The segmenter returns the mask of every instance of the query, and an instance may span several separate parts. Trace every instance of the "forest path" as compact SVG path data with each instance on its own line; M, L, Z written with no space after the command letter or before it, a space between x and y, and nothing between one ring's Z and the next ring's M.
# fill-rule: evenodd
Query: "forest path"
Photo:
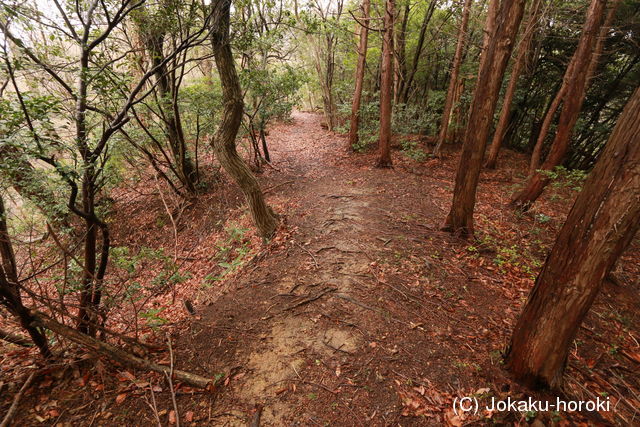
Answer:
M257 404L264 405L263 425L307 425L311 424L384 425L397 423L403 412L399 399L410 399L412 384L428 388L434 422L439 420L452 391L468 381L454 362L469 351L458 347L452 337L470 328L468 317L478 316L466 300L475 298L465 287L467 277L463 271L435 269L429 253L445 258L450 237L437 231L443 210L421 195L425 192L445 191L442 179L407 172L403 167L385 170L372 168L371 156L345 154L345 139L322 129L318 114L295 112L292 123L274 126L269 136L274 169L265 174L268 198L284 198L288 211L280 212L290 236L273 252L248 265L226 294L202 308L201 319L192 323L186 363L210 374L234 372L228 386L221 388L212 412L222 414L214 423L244 425L239 420ZM477 297L496 302L501 296L483 294L479 287ZM461 304L465 309L454 314L454 306ZM447 288L440 286L446 278Z

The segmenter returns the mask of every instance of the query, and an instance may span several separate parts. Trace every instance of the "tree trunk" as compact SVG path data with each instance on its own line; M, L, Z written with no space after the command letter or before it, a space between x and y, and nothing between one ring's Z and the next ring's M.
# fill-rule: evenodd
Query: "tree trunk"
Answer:
M393 43L394 7L394 0L386 0L384 22L384 31L381 74L380 101L380 126L379 149L379 157L376 166L381 168L392 167L390 151L391 127L392 103L393 79Z
M396 104L400 103L401 95L403 92L407 74L406 55L406 33L410 10L410 5L408 1L403 10L400 28L397 33L395 39L396 47L394 51L395 62L394 99L394 103Z
M607 36L607 34L611 27L618 7L620 3L620 0L612 0L604 22L600 29L594 50L593 51L587 72L586 85L588 89L590 85L599 65L604 46Z
M271 162L270 155L266 138L265 125L261 123L259 134L260 132L260 136L264 157L264 158L267 162Z
M448 90L441 122L439 136L433 153L435 157L440 157L442 145L446 139L449 126L450 118L454 103L455 92L458 85L458 80L467 33L469 16L472 0L465 0L461 21L459 29L457 43L453 61Z
M488 137L491 129L493 116L507 63L512 50L514 41L523 15L525 0L502 0L497 8L496 25L494 35L490 39L482 61L470 111L470 115L466 129L462 153L458 167L452 207L446 219L443 230L449 231L466 236L473 234L473 215L478 181Z
M566 92L566 85L564 81L560 89L556 94L554 98L546 112L538 133L535 145L533 149L530 161L528 176L532 176L539 167L544 141L548 133L554 117L563 99ZM567 68L567 73L572 68L573 60Z
M7 220L7 213L4 206L4 201L0 193L0 269L9 283L16 286L14 290L19 299L20 292L17 287L18 281L18 276L15 256L9 234Z
M483 31L484 31L483 42L482 47L480 53L480 63L479 68L482 68L484 59L485 60L489 46L490 41L495 37L496 25L497 23L498 13L500 6L500 0L489 0L489 2L486 19Z
M531 157L529 169L529 176L532 176L536 171L539 168L545 139L547 135L556 112L565 95L568 85L572 82L563 79L563 83L546 114ZM615 16L619 0L615 0L611 6L604 23L600 28L599 34L591 58L587 72L585 87L584 93L588 88L597 68L604 44L606 38L606 34ZM576 59L574 54L565 74L573 73L575 71L572 67Z
M29 334L33 342L38 348L41 354L46 358L50 358L52 355L49 349L48 342L44 333L32 324L33 320L28 311L23 305L21 295L19 282L17 274L16 263L12 243L8 231L6 219L6 213L3 200L0 194L0 304L4 305L18 320L20 324Z
M222 87L224 106L221 122L212 143L215 152L223 168L234 180L242 191L248 203L252 218L261 236L266 239L272 236L275 231L277 223L274 213L266 203L258 182L237 152L236 145L236 136L241 123L244 105L243 97L233 59L229 38L229 28L231 0L217 0L212 4L213 10L212 30L211 37L215 61L220 77Z
M592 0L588 10L586 20L579 43L564 77L563 87L556 98L557 100L562 92L563 104L555 136L547 158L541 168L546 171L550 171L562 162L570 142L571 134L579 115L585 95L589 67L597 41L597 37L602 24L606 0ZM536 171L530 177L524 189L513 197L512 204L527 209L542 193L549 180L548 176ZM537 144L545 137L542 131ZM547 117L544 125L547 124Z
M196 179L197 175L195 167L188 154L178 106L176 88L172 83L175 79L175 70L168 70L163 61L165 60L163 45L165 35L164 31L156 31L156 24L149 23L151 34L144 34L145 46L152 59L152 66L156 69L155 73L159 98L159 102L171 152L175 165L175 169L178 175L178 179L182 182L188 193L192 194L196 193Z
M463 106L461 102L464 91L465 85L465 78L463 75L458 81L457 87L454 93L454 97L453 104L455 108L452 114L453 116L451 121L454 125L454 132L449 139L453 142L457 142L462 140L464 127L464 123L467 110L466 106Z
M495 131L485 166L490 169L495 169L500 148L507 132L511 110L511 106L521 72L523 71L530 55L530 51L538 23L542 2L542 0L534 0L526 28L518 47L518 54L512 70L509 83L506 91L498 124Z
M425 12L420 31L413 60L412 66L408 74L401 99L401 102L406 104L409 98L410 92L419 63L423 48L425 39L427 27L433 15L436 6L439 0L432 0Z
M640 89L636 89L620 117L599 160L591 173L571 210L550 254L545 263L514 330L507 356L507 367L517 379L533 387L560 387L570 348L582 321L596 298L603 280L633 238L640 226L640 104Z
M362 5L362 21L365 26L360 26L359 31L358 61L356 67L355 86L353 99L350 125L348 150L352 150L357 145L359 138L358 134L359 130L360 110L365 69L368 38L368 28L370 4L370 0L363 0Z

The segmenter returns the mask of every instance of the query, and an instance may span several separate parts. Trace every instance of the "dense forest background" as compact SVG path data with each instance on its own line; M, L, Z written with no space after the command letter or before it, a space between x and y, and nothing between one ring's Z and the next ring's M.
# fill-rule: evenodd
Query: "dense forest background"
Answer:
M0 358L0 408L7 410L3 425L83 423L141 422L158 424L252 422L278 425L299 421L351 425L431 422L462 426L469 422L533 423L538 414L483 414L470 418L451 412L454 396L564 396L587 399L614 396L619 411L543 414L538 422L634 424L639 403L638 230L640 219L640 0L361 0L209 0L0 0ZM295 418L301 407L308 418Z

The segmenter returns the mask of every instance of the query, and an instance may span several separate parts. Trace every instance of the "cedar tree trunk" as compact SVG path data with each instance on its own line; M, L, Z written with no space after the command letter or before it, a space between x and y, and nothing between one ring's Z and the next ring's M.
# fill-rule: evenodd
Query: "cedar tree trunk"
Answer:
M511 106L521 72L523 71L530 55L530 50L538 22L542 0L535 0L532 5L527 25L525 31L518 47L518 54L512 70L509 83L506 91L498 124L495 131L485 166L490 169L495 169L498 155L509 124L509 118L511 114Z
M390 151L391 125L392 105L393 77L393 37L394 13L394 0L386 0L384 22L384 31L381 74L380 101L380 126L379 149L379 156L376 167L384 168L392 166Z
M497 8L495 30L490 38L480 66L479 75L475 90L465 134L461 158L457 170L452 207L445 221L444 230L467 236L473 234L473 212L475 204L477 186L487 141L491 129L493 116L496 106L505 70L524 11L525 0L503 0ZM487 21L491 20L489 15Z
M585 96L589 67L597 41L598 34L603 22L606 0L592 0L588 10L586 20L579 43L564 78L563 85L554 103L562 95L563 104L556 132L548 156L540 168L545 171L551 171L562 162L567 151L573 129L578 118ZM512 204L527 210L533 202L539 197L550 180L548 176L537 171L536 167L523 190L514 196ZM547 122L546 117L543 129L536 144L541 146L541 141L544 137L544 127ZM542 148L538 147L538 155ZM534 168L533 161L531 167Z
M359 130L360 110L365 69L368 38L368 28L370 4L370 0L363 0L362 5L362 21L364 25L360 26L358 53L358 59L356 68L355 85L352 107L349 136L349 143L348 150L352 150L357 145L359 138L358 134Z
M582 322L598 293L604 279L635 235L640 225L640 119L640 89L636 89L620 117L599 160L591 173L571 210L545 263L514 330L506 358L508 368L517 379L533 387L559 387L562 383L562 378L570 347Z
M435 157L440 157L441 153L441 148L447 136L451 114L453 108L455 92L458 85L458 79L466 38L469 16L472 0L465 0L460 27L459 28L457 43L453 61L448 90L441 122L440 130L437 142L433 153Z

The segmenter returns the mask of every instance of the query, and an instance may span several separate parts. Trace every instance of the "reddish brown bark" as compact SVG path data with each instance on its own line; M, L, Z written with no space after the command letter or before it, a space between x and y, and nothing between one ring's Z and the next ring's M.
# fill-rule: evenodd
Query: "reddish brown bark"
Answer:
M376 166L383 168L392 166L390 151L391 125L393 81L393 36L394 14L394 0L386 0L385 14L384 19L384 31L382 61L380 97L380 126L379 149L379 157Z
M545 171L550 171L561 163L567 151L572 131L578 118L585 96L589 66L596 43L598 34L602 25L604 12L607 0L592 0L588 10L586 20L578 46L564 76L563 86L559 91L554 104L562 97L563 104L556 132L548 156L540 168ZM548 176L538 171L536 166L523 190L514 196L512 204L527 209L542 193L549 180ZM537 145L541 145L541 141L544 137L545 126L550 124L551 111L548 111ZM542 149L537 147L538 152Z
M555 114L563 99L566 91L566 84L564 81L546 112L539 131L533 151L531 156L528 175L532 176L539 167L542 151L544 141L548 133ZM573 60L567 68L567 72L572 71Z
M555 114L563 99L571 80L563 79L563 83L546 113L531 156L529 170L529 176L533 175L540 165L544 141L547 136ZM607 32L615 15L619 0L616 0L611 7L604 24L600 29L596 45L593 51L587 72L585 92L588 87L598 65L599 58L602 52ZM565 73L570 74L576 71L572 68L575 61L575 55L571 61Z
M529 18L525 31L518 47L518 54L511 73L510 80L505 95L499 120L493 138L490 148L485 167L492 169L496 167L497 158L509 124L509 118L511 114L511 106L520 75L524 69L530 55L530 50L540 15L542 0L535 0L531 7Z
M447 139L457 142L462 140L464 133L464 122L466 118L466 114L467 110L466 106L461 103L463 92L464 94L465 82L465 76L463 76L458 79L458 83L455 91L453 104L455 108L452 114L451 124L452 122L454 129L453 134Z
M448 90L443 113L441 120L440 130L437 142L433 154L438 158L441 154L441 148L447 136L451 114L453 108L456 89L458 86L458 79L466 38L469 16L472 0L465 0L458 35L456 50L454 56Z
M586 85L588 89L598 67L601 55L604 47L604 43L607 37L607 34L611 27L618 7L620 3L620 0L612 0L609 4L609 10L606 16L604 23L601 27L599 32L598 37L587 72Z
M496 27L496 22L498 14L498 9L500 4L500 0L489 0L489 3L483 31L484 33L483 39L483 43L480 56L480 68L482 68L483 62L485 59L488 48L490 42L494 36Z
M479 70L479 74L470 111L470 115L465 134L461 158L458 167L452 207L445 221L444 230L467 236L473 234L473 212L475 204L477 186L487 141L492 124L492 120L505 70L523 14L525 0L503 0L498 7L495 31L489 42Z
M635 235L640 225L640 120L640 89L636 89L620 117L606 146L577 199L538 278L514 330L507 356L507 367L517 379L533 387L561 387L564 368L567 361L569 350L579 327L597 295L604 279Z
M364 25L357 24L360 28L358 52L358 60L356 68L355 85L352 107L349 136L349 143L348 150L352 150L357 144L359 139L358 133L359 129L360 110L363 84L365 71L366 58L368 39L368 27L370 4L370 0L363 0L362 5L362 22Z

